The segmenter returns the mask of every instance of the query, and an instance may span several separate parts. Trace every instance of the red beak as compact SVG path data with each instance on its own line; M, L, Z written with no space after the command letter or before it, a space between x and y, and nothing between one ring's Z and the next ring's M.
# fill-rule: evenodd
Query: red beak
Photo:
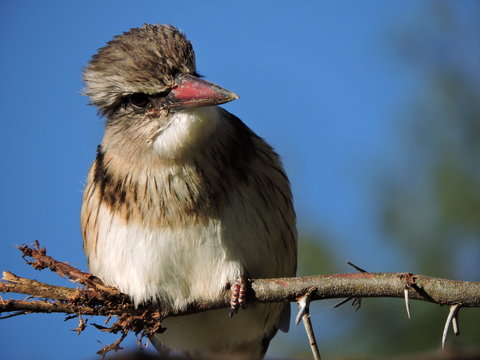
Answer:
M204 106L219 105L239 98L236 94L215 84L188 74L181 74L176 76L176 85L166 97L167 106L171 108L199 107Z

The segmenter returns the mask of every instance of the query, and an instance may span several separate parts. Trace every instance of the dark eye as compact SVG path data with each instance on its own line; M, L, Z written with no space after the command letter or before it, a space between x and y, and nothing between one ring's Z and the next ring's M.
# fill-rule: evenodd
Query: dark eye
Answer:
M137 108L144 108L149 104L150 100L150 96L144 93L133 93L128 96L128 100L131 105Z

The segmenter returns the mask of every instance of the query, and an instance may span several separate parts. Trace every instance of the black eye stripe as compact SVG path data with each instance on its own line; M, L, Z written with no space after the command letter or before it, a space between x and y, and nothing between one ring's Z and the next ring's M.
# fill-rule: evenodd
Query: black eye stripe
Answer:
M159 98L167 96L171 91L171 89L168 89L168 90L158 93L155 94L154 97L159 97Z

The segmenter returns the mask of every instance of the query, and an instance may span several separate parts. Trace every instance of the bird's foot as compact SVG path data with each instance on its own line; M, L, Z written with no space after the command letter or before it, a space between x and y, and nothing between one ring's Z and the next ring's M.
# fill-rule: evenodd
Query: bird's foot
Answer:
M230 287L231 298L230 299L230 318L237 312L239 308L246 308L246 299L248 288L248 283L245 275L240 275L236 280Z

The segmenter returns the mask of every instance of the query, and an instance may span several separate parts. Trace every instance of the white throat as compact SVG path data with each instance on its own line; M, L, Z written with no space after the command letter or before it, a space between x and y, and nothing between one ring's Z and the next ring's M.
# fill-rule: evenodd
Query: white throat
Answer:
M198 150L203 142L207 141L212 132L220 124L220 114L218 106L212 106L208 107L202 107L183 110L173 114L171 119L167 126L158 134L153 143L153 148L162 158L177 159L180 157L187 157Z

